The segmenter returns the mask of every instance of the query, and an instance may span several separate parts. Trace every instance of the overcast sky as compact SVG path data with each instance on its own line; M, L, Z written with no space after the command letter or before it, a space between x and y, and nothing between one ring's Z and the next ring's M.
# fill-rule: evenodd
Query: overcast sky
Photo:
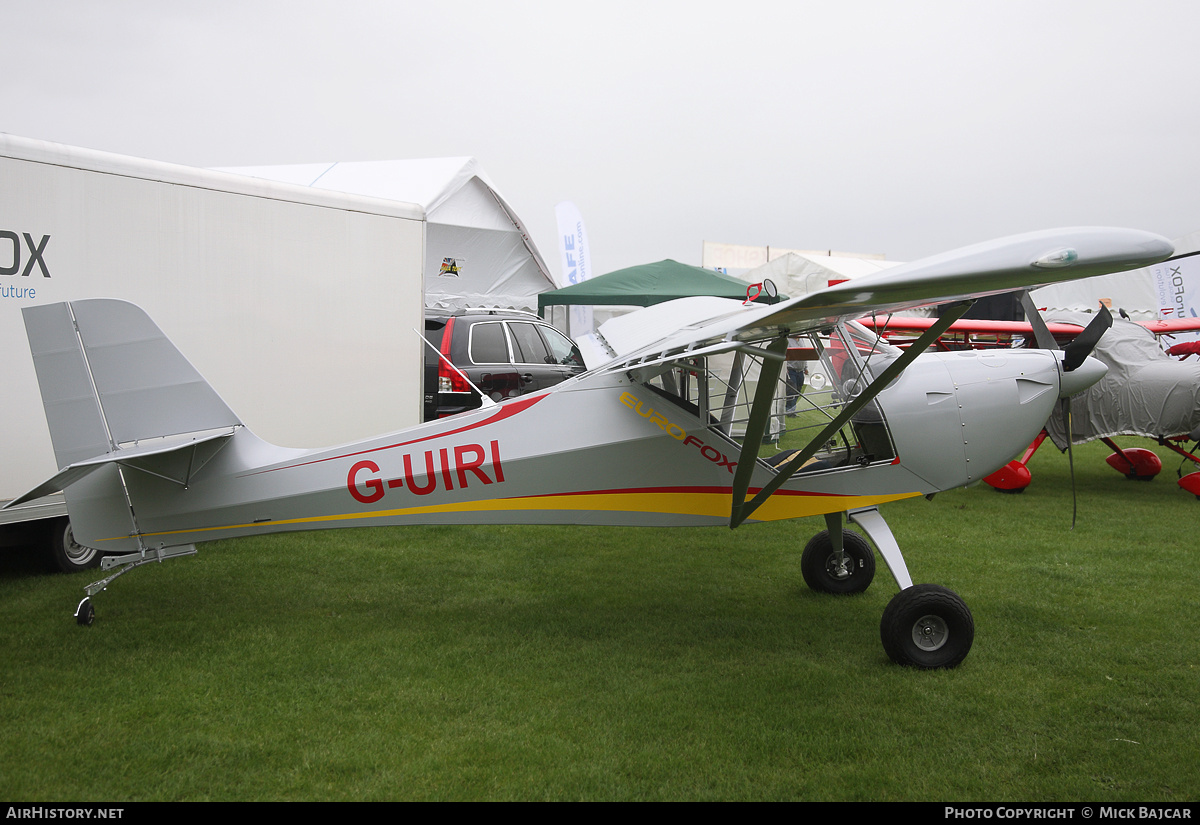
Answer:
M474 155L525 223L557 276L556 202L574 200L588 225L595 273L667 258L699 265L702 241L881 253L902 261L1006 234L1055 226L1109 224L1147 229L1174 238L1200 229L1197 194L1200 123L1200 3L1098 0L973 2L758 2L691 2L359 1L0 0L5 33L0 55L0 132L201 167Z

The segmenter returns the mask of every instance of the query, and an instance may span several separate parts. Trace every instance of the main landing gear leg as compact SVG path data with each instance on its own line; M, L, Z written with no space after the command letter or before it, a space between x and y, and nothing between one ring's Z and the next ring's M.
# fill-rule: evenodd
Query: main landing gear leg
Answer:
M848 511L849 519L862 529L876 546L901 590L912 587L913 584L897 542L877 508L872 507Z
M951 590L934 584L914 585L895 538L876 508L849 511L849 519L866 532L883 557L901 590L889 603L882 616L880 630L882 643L889 657L898 664L926 669L951 668L962 662L972 647L974 632L973 618L965 602Z

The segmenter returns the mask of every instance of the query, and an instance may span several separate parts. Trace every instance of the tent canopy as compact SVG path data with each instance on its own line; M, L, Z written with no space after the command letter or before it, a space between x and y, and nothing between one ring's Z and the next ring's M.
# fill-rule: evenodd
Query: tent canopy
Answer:
M426 306L444 308L491 307L533 310L537 303L534 296L556 285L526 229L507 202L498 193L473 157L352 162L228 168L223 171L316 188L418 204L425 208L427 224L424 275Z
M747 292L747 283L731 276L667 259L662 261L626 268L589 279L579 284L543 293L538 296L539 312L552 305L600 305L647 306L683 297L712 296L745 300ZM765 294L758 300L767 301Z

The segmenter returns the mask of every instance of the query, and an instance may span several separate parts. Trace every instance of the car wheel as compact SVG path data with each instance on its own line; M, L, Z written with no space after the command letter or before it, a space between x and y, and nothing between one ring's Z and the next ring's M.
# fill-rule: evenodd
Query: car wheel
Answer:
M102 554L95 549L78 544L75 540L69 518L55 518L50 523L44 546L47 562L53 571L68 573L92 569L99 565Z

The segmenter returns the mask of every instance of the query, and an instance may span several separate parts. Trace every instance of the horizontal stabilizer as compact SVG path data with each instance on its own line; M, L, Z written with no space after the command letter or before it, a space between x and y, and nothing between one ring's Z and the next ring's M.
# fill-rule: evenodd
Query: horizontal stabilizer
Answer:
M89 459L73 463L39 486L4 505L6 509L61 491L103 466L113 464L134 468L186 486L191 477L203 467L232 437L237 428L230 427L205 433L152 441L124 448Z

